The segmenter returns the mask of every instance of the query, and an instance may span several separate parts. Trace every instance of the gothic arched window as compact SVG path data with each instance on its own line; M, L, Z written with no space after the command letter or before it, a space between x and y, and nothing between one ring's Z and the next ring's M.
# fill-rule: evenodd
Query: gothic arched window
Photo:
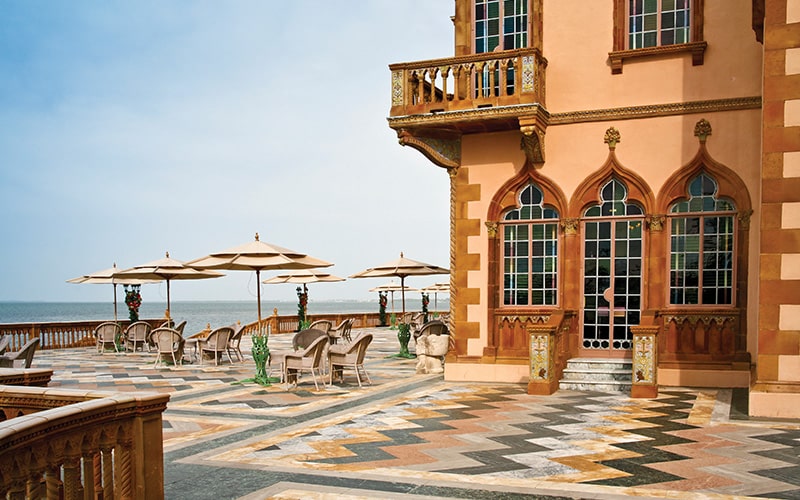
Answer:
M557 301L558 245L558 212L553 208L543 204L543 192L534 184L528 184L518 195L518 208L507 210L501 220L501 226L503 238L503 305L533 306L556 305Z

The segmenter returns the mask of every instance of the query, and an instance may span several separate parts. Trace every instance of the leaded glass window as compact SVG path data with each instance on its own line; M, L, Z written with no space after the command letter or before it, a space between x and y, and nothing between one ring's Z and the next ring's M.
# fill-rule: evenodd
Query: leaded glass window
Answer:
M718 186L713 178L702 173L689 183L688 199L673 204L670 209L670 303L676 305L733 305L734 261L735 207L732 201L717 196Z
M528 0L475 0L475 53L482 53L491 52L495 50L510 50L528 47ZM480 85L484 96L499 92L499 69L495 68L493 72L494 84L494 89L490 88L490 70L487 64L483 69ZM511 63L506 70L506 85L505 94L510 95L514 94L515 69Z
M628 5L629 22L628 33L628 39L629 49L635 49L686 43L690 42L690 30L691 0L629 0Z
M535 184L529 184L519 194L519 207L506 212L501 223L503 238L503 304L527 306L557 305L558 244L558 213L555 209L544 204L542 191Z

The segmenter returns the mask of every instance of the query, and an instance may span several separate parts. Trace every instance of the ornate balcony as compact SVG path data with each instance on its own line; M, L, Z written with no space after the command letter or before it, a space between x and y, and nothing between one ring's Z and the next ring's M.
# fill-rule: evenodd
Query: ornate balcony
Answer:
M545 108L545 70L547 63L536 48L469 55L451 58L390 65L392 77L392 104L388 125L397 132L401 143L418 149L436 164L445 167L455 167L460 163L457 144L462 134L512 130L519 130L530 140L525 152L534 163L543 161L543 150L541 146L549 115Z

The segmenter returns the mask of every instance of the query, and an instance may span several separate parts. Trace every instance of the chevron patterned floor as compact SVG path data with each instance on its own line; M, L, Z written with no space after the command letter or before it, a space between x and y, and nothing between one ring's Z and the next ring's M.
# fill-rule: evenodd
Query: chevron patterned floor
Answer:
M415 360L388 357L399 349L394 331L374 328L376 338L369 350L367 369L373 383L360 388L350 372L343 382L315 390L312 378L304 375L296 389L277 384L267 387L240 382L254 375L254 366L244 342L245 362L153 368L153 354L100 354L91 349L37 352L33 366L54 368L53 386L120 391L156 391L172 395L163 419L166 497L175 499L264 498L618 498L800 498L800 421L759 421L746 418L739 407L747 395L737 391L663 388L656 400L636 400L624 394L560 391L551 396L528 396L523 385L444 382L440 375L415 375ZM291 335L271 337L271 350L288 349Z

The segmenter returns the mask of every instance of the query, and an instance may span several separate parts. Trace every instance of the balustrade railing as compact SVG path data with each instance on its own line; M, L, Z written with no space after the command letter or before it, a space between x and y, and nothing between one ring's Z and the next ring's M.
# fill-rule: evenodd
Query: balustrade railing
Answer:
M390 65L392 80L392 107L389 115L396 116L446 111L477 109L482 107L538 103L545 106L545 70L547 63L536 48L512 50Z
M164 498L162 419L170 395L141 393L129 394L32 387L0 386L0 432L0 498L34 498L62 499L97 498L130 498L141 499Z

